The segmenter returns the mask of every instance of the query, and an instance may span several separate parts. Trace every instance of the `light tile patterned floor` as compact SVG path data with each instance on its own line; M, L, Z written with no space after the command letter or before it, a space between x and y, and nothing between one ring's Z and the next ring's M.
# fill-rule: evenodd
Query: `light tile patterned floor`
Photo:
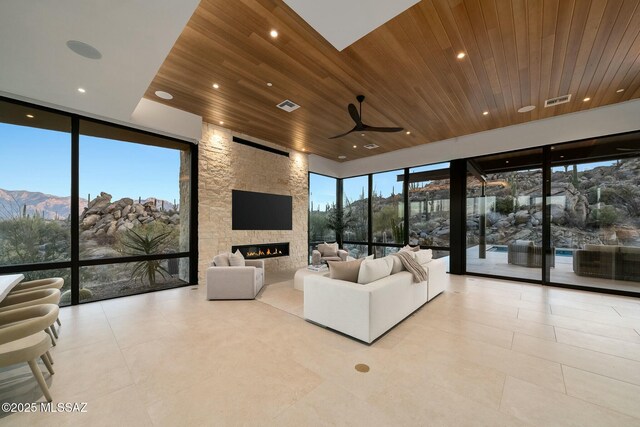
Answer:
M286 311L300 314L302 295L281 281L261 294L262 301L205 301L203 289L183 288L63 309L60 345L53 349L55 376L46 378L57 402L88 402L86 414L2 414L0 426L116 425L121 426L272 425L277 426L327 425L542 426L639 426L640 416L640 300L628 298L462 276L450 276L446 292L429 303L370 347L309 323ZM0 401L43 401L26 366L0 370ZM353 367L360 362L370 365L370 373L359 373Z

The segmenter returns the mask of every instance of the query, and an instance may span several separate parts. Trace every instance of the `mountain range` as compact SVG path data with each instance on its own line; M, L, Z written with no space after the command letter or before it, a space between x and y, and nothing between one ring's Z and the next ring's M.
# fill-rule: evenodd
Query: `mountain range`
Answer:
M39 192L33 192L21 190L10 190L0 189L0 220L17 217L21 216L25 205L26 207L26 214L31 216L36 215L41 216L46 219L66 219L70 213L70 196L65 197L52 195ZM79 198L80 212L88 205L88 201L84 198ZM164 210L173 210L173 204L164 200ZM163 201L157 198L157 206L159 207ZM141 201L142 203L156 199L148 198Z

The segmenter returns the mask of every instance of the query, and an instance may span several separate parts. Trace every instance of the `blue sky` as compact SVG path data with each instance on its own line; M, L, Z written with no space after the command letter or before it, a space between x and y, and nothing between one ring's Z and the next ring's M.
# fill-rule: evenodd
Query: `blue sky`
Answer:
M139 198L155 197L169 201L179 200L179 151L170 149L85 136L80 137L80 197L86 198L89 193L94 197L102 191L112 194L114 201L123 197ZM70 196L70 134L67 133L0 123L0 188L7 190L24 190L41 192L58 196Z

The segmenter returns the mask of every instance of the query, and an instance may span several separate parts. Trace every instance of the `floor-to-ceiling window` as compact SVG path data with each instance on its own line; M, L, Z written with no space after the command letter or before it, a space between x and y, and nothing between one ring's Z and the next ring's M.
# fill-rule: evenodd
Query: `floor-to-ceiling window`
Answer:
M348 251L350 256L358 258L368 255L368 246L369 236L368 232L369 220L368 216L369 208L369 177L365 175L351 178L342 179L342 204L343 208L342 219L343 228L342 233L342 237L344 249Z
M451 225L450 218L450 193L449 162L431 165L409 168L408 190L409 198L408 223L409 231L408 236L410 245L417 245L433 248L435 258L447 257L449 253Z
M640 279L640 146L636 135L631 134L554 146L551 152L551 191L548 203L550 207L550 235L551 245L554 249L555 267L550 272L550 281L555 283L631 292L638 292Z
M397 170L374 174L372 176L371 207L371 228L372 232L371 241L376 258L382 257L398 251L404 243L404 199L403 192L404 170Z
M60 276L65 279L61 304L92 301L184 285L196 281L191 267L195 259L191 208L192 190L192 157L195 150L190 144L150 134L8 100L0 102L0 254L0 274L23 273L27 279Z
M467 181L466 261L466 272L506 276L516 278L538 280L542 278L542 260L543 256L542 235L543 206L542 201L542 148L482 157L470 161L470 175Z
M309 222L308 227L309 239L309 257L311 257L311 252L319 243L336 241L336 222L339 221L337 201L337 179L319 174L309 173Z
M71 228L70 224L71 202L71 121L69 117L36 108L0 101L0 266L9 267L24 274L27 280L56 276L65 279L63 305L70 303L70 292Z

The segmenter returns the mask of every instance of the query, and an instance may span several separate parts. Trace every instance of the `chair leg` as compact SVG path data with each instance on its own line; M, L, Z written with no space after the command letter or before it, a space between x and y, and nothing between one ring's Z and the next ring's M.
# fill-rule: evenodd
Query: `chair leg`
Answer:
M49 328L47 328L43 331L46 332L48 334L51 339L52 343L53 346L57 346L56 341L53 336Z
M47 385L35 359L28 362L33 374L37 381L44 395L48 402L52 402L52 398Z
M61 322L59 318L59 316L56 320L56 321L59 326L61 326Z
M41 359L47 368L47 369L52 376L55 373L51 364L46 354L46 353L42 355L41 354Z
M54 362L51 355L49 351L48 351L46 352L45 353L45 354L49 361L53 366Z
M57 332L53 326L52 324L50 327L49 327L51 331L55 337L57 339L58 339L58 335Z

